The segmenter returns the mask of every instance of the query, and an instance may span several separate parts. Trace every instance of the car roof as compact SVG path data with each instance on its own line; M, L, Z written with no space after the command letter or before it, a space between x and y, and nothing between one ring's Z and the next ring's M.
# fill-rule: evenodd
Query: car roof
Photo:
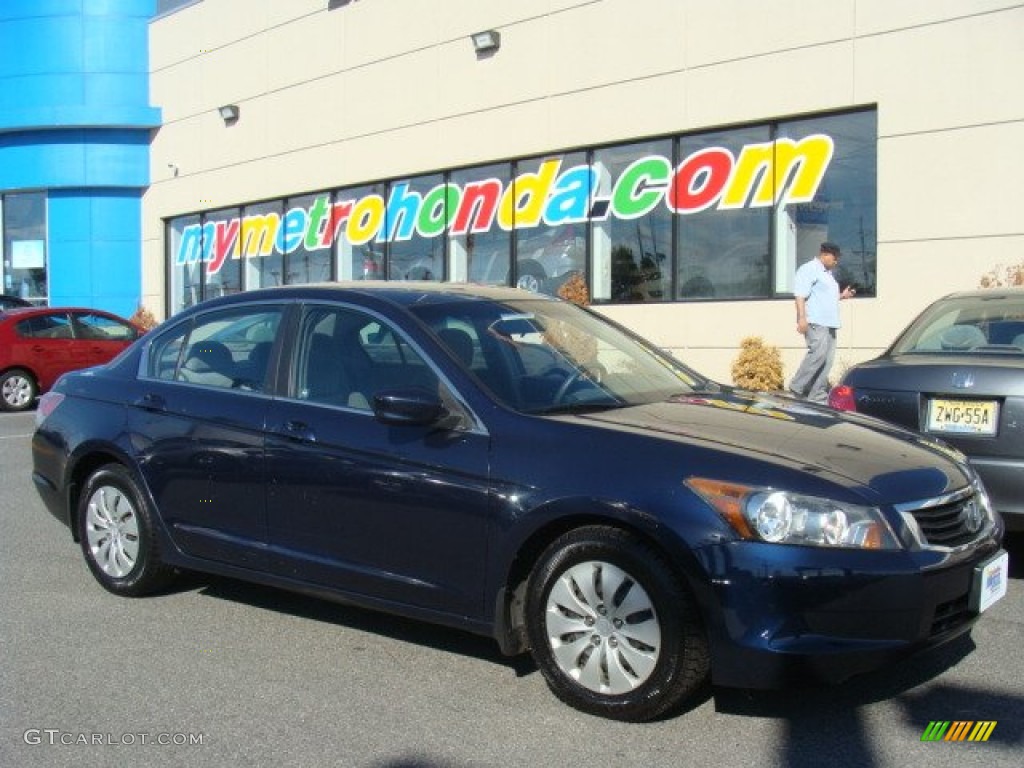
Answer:
M458 283L442 283L411 281L354 281L350 282L331 282L272 287L238 293L202 302L199 306L208 307L255 301L279 300L322 299L341 300L347 297L371 297L402 306L447 303L465 301L506 301L530 299L552 301L553 297L508 287Z
M973 298L985 298L989 299L1010 298L1019 298L1024 296L1024 287L1014 287L999 287L987 288L956 292L945 295L939 301L950 299Z
M68 306L21 306L9 308L6 312L12 315L48 314L52 313L81 312L100 313L117 317L117 315L106 310L88 307Z
M69 312L98 314L119 319L125 322L131 321L115 313L95 308L70 306L66 307L44 307L36 306L22 307L18 306L6 309L0 312L0 316L7 320L55 314L61 314Z

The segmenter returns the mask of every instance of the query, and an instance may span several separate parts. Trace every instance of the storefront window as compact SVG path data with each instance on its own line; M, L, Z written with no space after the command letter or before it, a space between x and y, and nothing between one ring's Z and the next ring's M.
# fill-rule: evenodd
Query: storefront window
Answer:
M825 239L838 243L844 252L839 278L863 295L874 295L876 282L877 117L875 111L860 111L640 141L334 190L175 219L168 227L172 312L205 297L266 286L352 279L426 280L508 285L554 295L574 274L583 276L595 302L696 301L790 296L795 268L815 255ZM36 248L21 246L14 260L5 223L5 280L17 292L27 264L45 264L45 242ZM26 278L27 291L39 290Z
M296 236L286 248L285 259L285 284L305 284L330 280L332 275L332 250L324 244L322 236L324 229L330 226L331 199L329 194L324 194L287 199L285 210L289 212L286 217L297 218L297 212L306 212L308 223L301 237Z
M585 220L593 190L592 171L583 152L577 152L522 161L515 164L515 178L513 186L516 260L515 285L526 290L554 294L572 274L585 274L587 245ZM543 190L549 194L544 198Z
M170 292L170 311L173 313L190 306L201 300L202 245L199 215L176 218L168 226L168 238L171 265L169 278ZM194 239L194 245L189 242Z
M245 282L247 290L284 284L284 258L279 245L279 236L284 225L283 205L281 201L274 201L244 207L240 227L240 247L245 259Z
M877 114L872 111L781 123L778 136L797 140L816 135L830 136L834 146L831 161L812 202L781 206L777 216L776 237L777 292L792 291L792 282L796 267L817 256L821 241L832 241L840 246L842 253L837 279L843 286L852 285L860 296L875 296L877 240L875 226L877 211Z
M652 191L666 185L672 158L672 143L669 139L600 149L594 153L593 166L597 173L596 198L607 200L612 193L612 180L626 179L618 185L617 199L610 200L620 214L616 216L595 217L591 231L593 295L595 299L616 302L662 301L671 298L672 215L665 205L658 204L662 196Z
M511 176L511 165L506 163L452 172L449 181L462 191L460 210L452 222L452 233L449 237L449 279L454 282L468 282L491 285L509 285L511 280L511 233L497 224L497 210L502 192L508 187Z
M384 183L346 188L339 191L335 197L334 210L338 211L337 217L342 223L338 225L334 238L337 257L339 280L377 280L385 278L385 244L377 241L377 235L384 222L387 188Z
M387 277L391 280L417 280L440 281L445 278L445 233L449 219L447 190L442 174L433 174L412 179L393 182L389 187L384 229L377 242L387 239Z
M767 143L771 139L767 126L699 135L680 139L673 201L680 210L676 220L679 252L676 296L685 300L760 297L770 296L771 207L753 207L749 196L735 203L725 202L727 184L723 177L734 178L736 160L746 145ZM714 189L723 189L716 196L709 192Z
M206 299L239 292L243 289L241 264L237 234L234 230L240 213L238 207L211 212L204 217L203 228L204 252L207 256L205 268L206 278L202 298Z
M17 296L39 304L45 303L48 297L46 225L46 194L42 192L4 194L0 200L0 223L2 223L3 293Z

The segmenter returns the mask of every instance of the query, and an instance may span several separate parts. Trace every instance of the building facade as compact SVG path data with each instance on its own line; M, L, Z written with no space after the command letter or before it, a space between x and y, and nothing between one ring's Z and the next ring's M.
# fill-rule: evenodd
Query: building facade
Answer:
M140 303L143 270L141 200L149 181L149 144L152 132L160 123L160 111L149 104L148 25L156 4L151 0L10 0L0 4L0 228L2 232L1 290L42 304L95 306L130 316Z
M976 287L984 275L1024 260L1024 93L1013 81L1024 68L1024 4L1005 0L764 0L515 0L450 0L442 5L410 0L202 0L164 9L149 25L149 98L164 118L152 138L140 233L125 214L103 219L112 235L141 238L142 258L124 262L124 276L158 316L221 293L285 283L374 278L508 283L551 293L579 274L595 307L724 382L742 339L755 334L781 349L789 375L803 354L790 292L793 272L827 238L843 247L840 280L858 288L858 298L843 303L837 368L878 353L923 305L948 291ZM50 197L50 255L53 260L54 201Z

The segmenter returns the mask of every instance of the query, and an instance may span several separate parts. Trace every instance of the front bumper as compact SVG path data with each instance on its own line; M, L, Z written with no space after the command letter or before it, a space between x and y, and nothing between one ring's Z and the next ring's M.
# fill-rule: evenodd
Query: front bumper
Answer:
M969 604L976 566L998 554L1002 528L966 549L954 552L922 551L878 552L821 549L737 541L709 547L701 552L711 578L713 599L708 628L714 685L755 689L788 687L800 683L837 682L882 666L903 656L947 642L971 629L979 615Z

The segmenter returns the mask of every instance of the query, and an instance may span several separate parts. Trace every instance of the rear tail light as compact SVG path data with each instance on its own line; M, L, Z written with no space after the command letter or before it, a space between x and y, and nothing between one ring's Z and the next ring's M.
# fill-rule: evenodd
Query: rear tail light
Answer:
M35 416L35 422L37 427L41 425L50 414L52 414L65 398L63 394L51 391L42 395L38 400Z
M837 385L830 390L828 401L829 406L834 409L844 411L856 411L855 392L853 388L847 385Z

